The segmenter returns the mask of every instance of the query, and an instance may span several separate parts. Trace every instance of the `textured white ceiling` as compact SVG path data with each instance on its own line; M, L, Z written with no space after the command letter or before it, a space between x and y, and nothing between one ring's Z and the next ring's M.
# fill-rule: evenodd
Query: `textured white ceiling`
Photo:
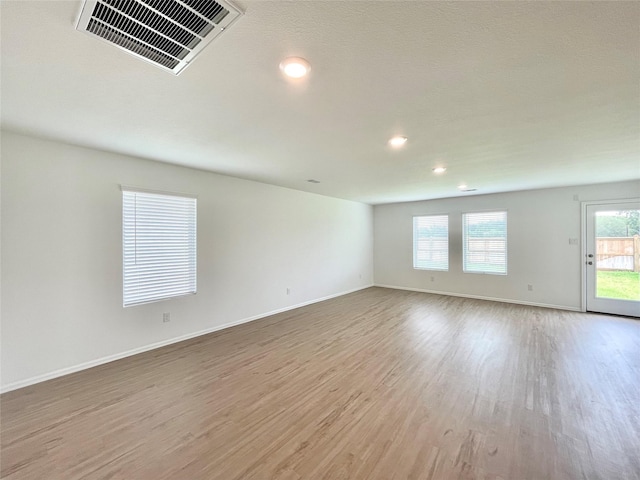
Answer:
M246 13L231 29L213 43L179 76L174 76L74 29L80 1L1 1L1 74L2 128L78 144L372 204L463 195L455 187L464 181L479 194L640 178L640 2L604 2L250 1L236 2ZM278 63L289 55L303 56L313 64L310 77L300 82L288 82L279 74ZM410 137L404 150L391 150L385 143L395 133ZM442 164L449 168L444 175L433 175L431 167Z

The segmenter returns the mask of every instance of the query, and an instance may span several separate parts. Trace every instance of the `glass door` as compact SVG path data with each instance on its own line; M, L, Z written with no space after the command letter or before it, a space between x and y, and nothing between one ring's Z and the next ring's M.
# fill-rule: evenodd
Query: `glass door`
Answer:
M586 205L586 259L586 307L588 311L640 317L640 200L635 200L616 203L590 204Z

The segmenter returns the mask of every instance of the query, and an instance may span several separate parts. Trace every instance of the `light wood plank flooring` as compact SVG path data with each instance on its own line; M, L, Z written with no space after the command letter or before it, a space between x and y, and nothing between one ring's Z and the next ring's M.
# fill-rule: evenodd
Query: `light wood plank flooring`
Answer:
M619 480L640 479L640 322L635 320L376 288L368 289L1 395L1 477L8 479L259 480L274 479L559 479Z

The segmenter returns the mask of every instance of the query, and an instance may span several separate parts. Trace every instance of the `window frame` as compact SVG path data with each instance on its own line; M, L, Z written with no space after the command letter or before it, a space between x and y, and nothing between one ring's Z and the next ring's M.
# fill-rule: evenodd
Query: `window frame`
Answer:
M186 194L146 189L121 185L122 199L122 278L123 308L141 305L197 293L197 195Z
M492 210L463 212L461 217L462 223L462 261L463 273L494 275L504 276L508 275L508 209ZM490 215L493 214L504 214L504 236L494 238L503 238L504 245L504 249L496 249L486 248L474 251L485 254L485 259L488 254L494 254L499 253L504 261L504 268L500 270L486 269L470 269L468 254L470 251L468 242L469 238L469 233L467 227L467 218L471 215ZM484 265L500 265L496 263L483 262ZM484 237L475 237L479 239Z
M449 249L449 244L450 240L449 229L450 216L447 212L446 214L436 214L414 215L412 220L413 234L413 269L418 270L448 272L450 264ZM429 218L430 217L446 217L446 249L420 249L418 244L417 223L419 219ZM426 267L418 266L418 256L421 251L431 255L435 252L441 252L445 251L445 260L446 266L442 268L430 266Z

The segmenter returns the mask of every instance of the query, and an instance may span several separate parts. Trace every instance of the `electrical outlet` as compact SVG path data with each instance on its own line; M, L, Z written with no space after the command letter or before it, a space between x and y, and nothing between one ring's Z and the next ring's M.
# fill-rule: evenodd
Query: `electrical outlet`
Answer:
M435 281L435 277L433 276L430 277L431 282L434 282Z
M569 238L569 244L572 245L578 245L578 239L576 238Z
M290 288L286 288L286 294L289 295L290 295Z
M170 322L171 318L170 319L170 314L169 312L165 312L164 314L163 312L163 323L167 323Z
M528 284L528 291L533 291L533 286L532 284Z

